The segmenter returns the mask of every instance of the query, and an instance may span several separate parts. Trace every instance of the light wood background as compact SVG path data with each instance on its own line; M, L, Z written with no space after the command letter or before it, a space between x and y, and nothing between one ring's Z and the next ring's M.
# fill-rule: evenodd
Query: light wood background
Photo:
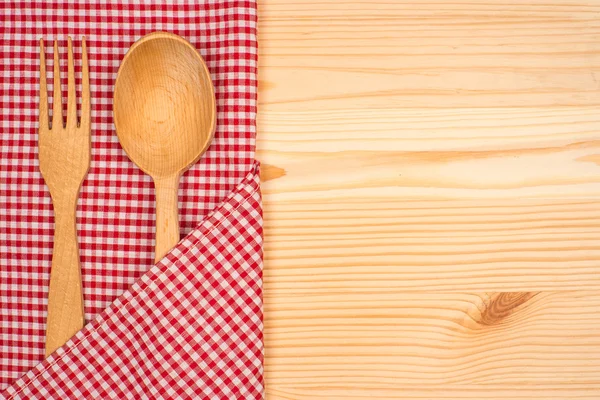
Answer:
M260 0L259 158L263 163L265 223L265 303L266 379L268 399L600 399L600 1L545 0L481 1Z

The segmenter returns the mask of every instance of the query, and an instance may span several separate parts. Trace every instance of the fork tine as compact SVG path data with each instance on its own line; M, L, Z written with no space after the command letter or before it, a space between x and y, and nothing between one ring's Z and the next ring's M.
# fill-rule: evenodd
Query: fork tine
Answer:
M47 89L46 76L46 67L45 50L44 43L43 39L40 39L40 66L39 89L39 131L41 132L49 128L48 103Z
M57 127L62 128L64 124L62 109L62 95L60 75L59 55L58 48L58 42L56 39L54 42L54 85L53 107L52 128Z
M91 122L90 90L89 73L88 56L87 51L86 38L82 36L82 93L81 124L87 129L89 129Z
M68 38L68 87L67 110L67 122L66 120L68 126L77 126L77 105L76 96L75 81L74 64L73 57L72 40L70 36Z

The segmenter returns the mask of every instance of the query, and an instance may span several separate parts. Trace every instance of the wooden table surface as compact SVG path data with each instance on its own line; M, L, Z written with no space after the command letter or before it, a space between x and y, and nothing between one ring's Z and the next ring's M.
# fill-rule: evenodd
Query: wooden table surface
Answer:
M554 0L473 1L260 0L260 69L258 158L262 161L265 216L265 322L267 399L600 399L600 38L600 1Z

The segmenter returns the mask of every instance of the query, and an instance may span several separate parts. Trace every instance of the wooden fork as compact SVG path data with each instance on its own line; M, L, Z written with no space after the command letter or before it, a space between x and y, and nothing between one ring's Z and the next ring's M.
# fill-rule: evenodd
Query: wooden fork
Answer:
M82 94L81 121L77 122L77 109L72 41L69 36L68 41L68 92L66 125L63 118L58 47L57 41L54 42L54 90L52 120L49 126L48 100L47 96L45 50L43 39L40 40L40 89L39 112L39 158L40 170L52 197L55 219L54 243L49 290L46 336L46 357L61 346L84 325L84 313L81 276L76 227L76 209L79 190L89 168L90 160L90 135L91 119L89 73L85 38L82 39Z

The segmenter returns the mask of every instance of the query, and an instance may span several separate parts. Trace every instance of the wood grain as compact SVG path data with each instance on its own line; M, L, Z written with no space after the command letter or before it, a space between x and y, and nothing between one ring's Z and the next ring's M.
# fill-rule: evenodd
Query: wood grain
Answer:
M262 163L265 216L265 322L267 399L455 398L492 399L567 399L600 397L600 205L600 1L405 2L264 0L259 6L260 59L258 156Z

